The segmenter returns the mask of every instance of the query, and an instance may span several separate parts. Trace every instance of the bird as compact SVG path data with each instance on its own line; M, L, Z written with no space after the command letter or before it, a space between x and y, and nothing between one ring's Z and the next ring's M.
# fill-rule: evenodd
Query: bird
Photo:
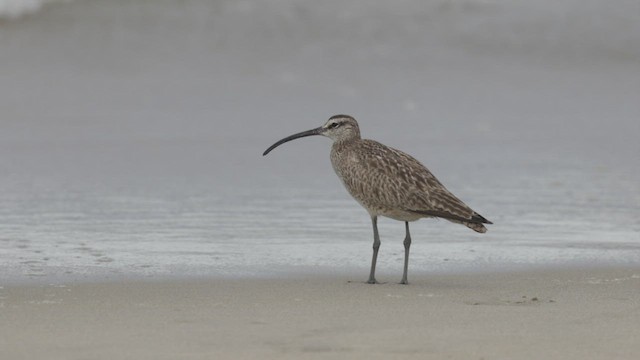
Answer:
M348 192L369 214L372 222L374 242L370 273L367 283L376 284L375 272L378 253L381 243L376 220L381 216L404 222L406 235L404 241L404 266L401 284L408 284L408 272L409 252L412 240L409 229L409 223L422 218L442 218L454 223L462 224L478 233L485 233L487 229L484 224L494 224L473 210L449 191L426 167L413 157L399 150L384 145L374 140L362 139L358 123L353 116L346 115L334 115L329 118L324 125L310 130L297 133L279 140L264 151L263 157L280 145L299 138L318 135L330 138L333 142L330 154L332 167Z

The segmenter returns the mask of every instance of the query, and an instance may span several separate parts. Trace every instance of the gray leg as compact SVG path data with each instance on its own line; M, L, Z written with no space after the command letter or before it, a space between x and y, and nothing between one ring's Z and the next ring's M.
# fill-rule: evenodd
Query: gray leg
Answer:
M411 239L409 230L409 226L408 222L405 222L406 232L406 236L404 242L405 253L404 264L404 269L403 276L401 282L401 284L408 284L407 277L408 270L409 252L410 247L411 243Z
M368 281L369 284L373 284L377 283L375 276L375 271L378 252L380 246L380 242L377 225L377 219L376 215L371 217L372 222L374 235L373 252L370 275Z

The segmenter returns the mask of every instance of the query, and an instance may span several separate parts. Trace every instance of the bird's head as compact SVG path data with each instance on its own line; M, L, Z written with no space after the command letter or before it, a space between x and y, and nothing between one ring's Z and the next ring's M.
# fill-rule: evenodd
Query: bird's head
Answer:
M322 131L320 135L328 137L335 141L340 141L360 138L360 133L358 123L354 118L348 115L334 115L321 127Z
M317 128L292 135L282 139L270 146L262 155L266 155L276 147L284 143L298 138L316 135L321 135L330 138L335 142L340 142L355 139L360 139L360 133L357 121L352 117L348 115L334 115L322 126Z

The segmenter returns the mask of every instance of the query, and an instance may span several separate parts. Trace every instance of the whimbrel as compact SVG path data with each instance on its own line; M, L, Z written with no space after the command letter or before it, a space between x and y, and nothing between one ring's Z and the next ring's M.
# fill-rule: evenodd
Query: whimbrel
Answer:
M409 222L424 218L441 218L464 225L479 233L484 233L488 230L484 225L493 223L474 211L445 188L431 172L412 156L372 140L362 139L357 121L353 117L346 115L334 115L323 126L289 136L278 141L263 152L264 156L281 144L298 138L316 135L326 136L333 140L330 158L334 170L352 197L369 212L372 221L374 238L371 268L368 283L376 283L375 274L376 264L380 241L377 225L378 215L405 222L406 236L404 240L405 255L404 260L404 268L401 284L407 284L408 263L411 240L409 229Z

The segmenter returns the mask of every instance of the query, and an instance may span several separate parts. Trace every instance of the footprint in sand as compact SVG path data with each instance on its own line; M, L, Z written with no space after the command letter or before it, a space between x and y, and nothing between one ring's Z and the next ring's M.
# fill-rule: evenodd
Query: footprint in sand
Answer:
M555 300L549 299L542 299L536 296L532 297L522 296L521 298L513 300L498 299L494 299L473 301L465 301L464 303L468 305L478 305L501 306L536 306L547 303L555 303Z

